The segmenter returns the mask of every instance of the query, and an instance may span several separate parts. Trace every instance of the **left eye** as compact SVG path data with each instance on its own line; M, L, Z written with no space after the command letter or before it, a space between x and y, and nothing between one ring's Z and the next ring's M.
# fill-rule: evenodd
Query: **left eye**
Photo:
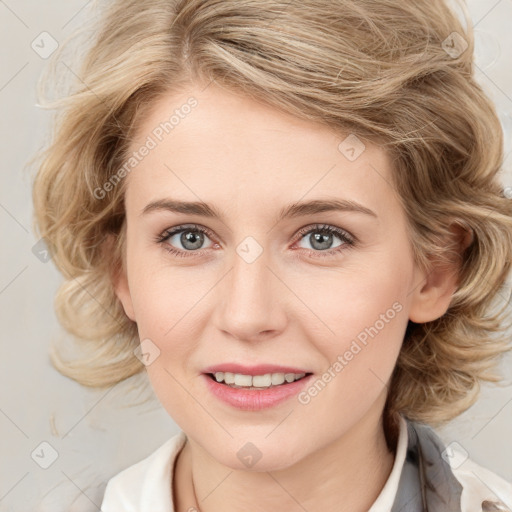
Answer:
M331 249L335 249L341 246L350 246L354 244L352 237L346 232L333 226L326 225L320 226L322 225L311 228L307 228L299 233L303 236L300 241L307 240L316 252L326 252L330 253L338 251L332 251ZM337 238L342 241L337 245L333 246L333 238Z

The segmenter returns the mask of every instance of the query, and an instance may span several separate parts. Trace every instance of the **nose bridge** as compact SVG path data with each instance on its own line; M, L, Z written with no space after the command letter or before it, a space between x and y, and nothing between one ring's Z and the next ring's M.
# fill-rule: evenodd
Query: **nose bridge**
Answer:
M219 304L220 313L218 317L218 327L240 339L249 339L264 331L269 331L280 329L281 325L277 318L284 319L279 308L275 278L270 270L270 252L266 250L255 240L249 237L238 245L233 253L231 263L231 269L222 288Z
M233 262L230 280L229 293L238 299L237 305L243 303L239 301L249 300L255 307L266 292L268 293L268 286L269 272L267 267L268 263L268 255L263 253L252 260L250 256L250 251L245 255L240 255L240 248L237 248L237 254L233 256ZM244 256L248 256L247 260Z

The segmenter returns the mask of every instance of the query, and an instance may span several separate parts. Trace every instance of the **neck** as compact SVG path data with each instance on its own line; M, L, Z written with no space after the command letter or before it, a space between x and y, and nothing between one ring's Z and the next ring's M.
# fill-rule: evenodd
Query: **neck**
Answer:
M278 471L262 472L235 470L220 464L205 454L200 446L188 439L176 461L173 491L176 512L211 512L220 510L231 512L247 509L256 512L272 510L281 510L317 512L335 511L342 512L368 511L382 489L392 469L396 444L391 452L386 442L382 415L369 414L342 436L291 466Z

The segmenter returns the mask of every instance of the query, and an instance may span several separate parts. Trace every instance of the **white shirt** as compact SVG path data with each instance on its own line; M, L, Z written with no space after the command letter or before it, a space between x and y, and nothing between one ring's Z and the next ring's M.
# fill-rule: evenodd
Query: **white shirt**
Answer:
M147 457L122 471L109 480L106 487L101 508L101 512L175 512L172 496L172 484L174 463L186 440L185 432L180 431ZM456 448L452 448L452 452L448 458L453 474L463 487L461 499L461 512L482 512L482 502L486 500L493 501L501 500L512 512L512 485L490 471L473 462ZM383 488L368 512L389 512L397 494L400 477L406 456L408 440L407 423L401 418L396 454L392 470ZM508 510L506 508L488 510Z

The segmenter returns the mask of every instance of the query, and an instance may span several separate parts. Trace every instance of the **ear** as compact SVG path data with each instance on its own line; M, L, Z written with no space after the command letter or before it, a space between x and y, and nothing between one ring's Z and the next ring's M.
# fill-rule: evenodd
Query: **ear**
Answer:
M130 292L126 270L126 259L121 255L115 261L110 270L110 278L116 295L121 303L126 314L131 320L135 322L135 317L133 305ZM111 255L115 252L116 248L115 247L117 241L114 234L108 234L104 244L103 250ZM117 250L124 251L124 247L119 247Z
M420 283L413 291L409 319L416 323L423 323L435 320L443 315L448 309L453 295L457 289L459 282L459 275L463 252L473 241L473 233L471 229L458 224L450 225L451 237L446 242L447 252L450 261L441 261L434 259L430 259L432 265L430 270L423 271L416 267L414 283Z

